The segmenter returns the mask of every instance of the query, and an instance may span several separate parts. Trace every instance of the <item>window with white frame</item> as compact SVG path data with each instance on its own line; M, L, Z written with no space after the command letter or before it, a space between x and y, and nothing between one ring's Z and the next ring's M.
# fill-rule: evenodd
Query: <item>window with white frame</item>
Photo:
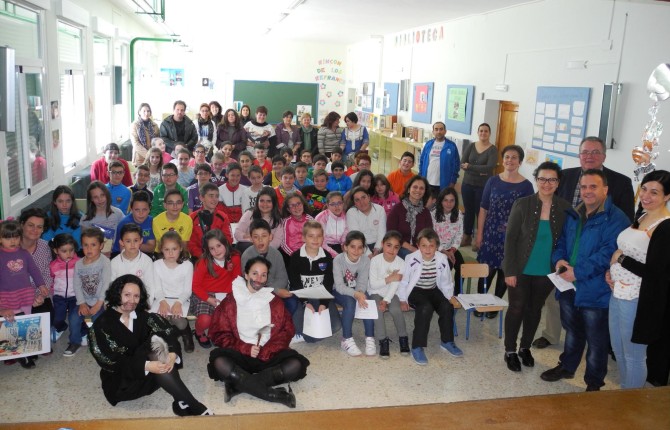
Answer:
M86 99L83 48L83 31L79 28L59 20L58 25L58 47L61 72L61 103L60 107L62 130L61 142L63 150L63 166L68 170L75 167L77 163L86 159L87 151L87 122Z
M40 12L6 1L0 1L0 45L15 49L16 66L13 78L15 82L15 132L0 132L0 149L6 156L6 169L0 169L3 197L0 197L4 207L8 202L10 207L18 204L38 187L44 187L50 170L47 160L51 158L51 149L48 141L50 137L45 131L45 124L48 124L48 110L45 99L41 34L42 22Z

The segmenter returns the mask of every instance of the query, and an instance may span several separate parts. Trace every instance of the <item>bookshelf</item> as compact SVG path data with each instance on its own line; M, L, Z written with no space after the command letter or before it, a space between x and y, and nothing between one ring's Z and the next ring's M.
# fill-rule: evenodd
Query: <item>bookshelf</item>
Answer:
M381 173L387 175L398 167L399 160L404 152L411 152L415 157L415 166L412 170L418 174L418 162L423 143L410 142L408 138L391 137L391 131L369 131L370 137L370 150L372 161L372 168L375 173Z

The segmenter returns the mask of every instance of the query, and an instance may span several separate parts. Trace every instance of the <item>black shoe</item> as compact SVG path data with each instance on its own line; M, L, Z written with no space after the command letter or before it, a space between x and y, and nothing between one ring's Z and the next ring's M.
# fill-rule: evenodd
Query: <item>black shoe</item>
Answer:
M545 381L552 382L558 381L562 379L571 379L574 377L574 373L568 371L562 368L562 364L560 364L554 368L546 371L541 374L541 379Z
M269 401L283 404L290 408L296 408L296 399L289 385L289 389L288 391L281 389L268 388L268 392L267 396Z
M224 380L224 403L229 403L233 397L240 393L237 391L234 387L232 383L226 382Z
M522 364L527 367L534 367L534 359L529 349L524 348L520 348L518 352L518 355L521 360Z
M483 312L481 312L474 310L476 311L473 311L474 316L478 318L481 318L483 314Z
M399 337L400 354L405 355L409 355L410 353L410 349L407 335L403 337Z
M538 349L543 349L547 347L553 345L544 337L540 337L532 342L532 346Z
M212 363L207 363L207 368L208 376L215 381L219 381L223 380L221 378L216 371L216 370Z
M187 327L183 330L181 332L182 341L184 346L184 351L188 353L192 353L194 350L194 344L193 337L191 329L189 325L187 325Z
M585 391L588 392L596 391L600 391L600 387L593 385L588 385Z
M496 311L485 312L485 317L489 319L495 319L498 315L498 313L500 312Z
M504 359L507 364L508 369L514 372L520 372L521 370L521 364L519 360L519 356L515 353L513 352L509 352L511 353L505 353L504 358Z
M390 340L389 338L386 338L379 341L380 347L380 353L379 351L380 358L384 359L388 359L390 356L389 344Z
M178 416L182 416L183 417L192 415L191 411L188 404L187 404L182 401L173 401L172 406L173 413Z
M208 349L212 347L212 343L211 342L207 336L203 334L196 337L200 346L205 349Z
M32 357L23 357L18 359L18 361L22 368L29 369L36 367L34 361Z

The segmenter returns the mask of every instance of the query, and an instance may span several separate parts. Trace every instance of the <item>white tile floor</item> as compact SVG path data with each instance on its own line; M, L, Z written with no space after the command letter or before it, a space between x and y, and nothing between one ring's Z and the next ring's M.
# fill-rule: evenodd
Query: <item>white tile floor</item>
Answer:
M498 320L472 321L470 340L465 340L465 312L459 311L456 318L460 334L455 343L464 351L464 358L455 358L440 349L436 318L433 319L427 352L429 366L417 366L411 358L399 355L397 341L391 344L391 357L388 361L375 358L351 358L339 349L339 335L315 344L300 344L295 347L311 361L306 378L292 385L297 398L297 410L312 410L434 403L584 391L585 387L583 380L584 362L580 366L574 379L550 383L542 381L538 375L555 365L561 350L554 346L541 350L533 350L537 366L514 373L508 370L503 360L504 349L502 339L498 339ZM74 420L102 418L171 417L171 397L161 390L150 396L131 402L122 402L114 408L106 402L100 387L99 369L87 349L83 348L73 357L64 357L62 353L67 345L67 336L63 336L55 346L52 356L38 358L36 369L26 370L16 364L12 366L0 365L1 396L0 423L29 421ZM185 369L181 370L182 377L197 398L218 414L269 412L291 412L286 407L261 401L245 394L239 395L228 404L224 404L222 385L209 379L205 369L209 352L196 345L195 353L185 355ZM618 389L616 363L610 360L605 389ZM355 339L362 345L362 324L357 321L354 325ZM406 321L411 334L413 313L406 313ZM389 317L386 324L390 335L396 332Z

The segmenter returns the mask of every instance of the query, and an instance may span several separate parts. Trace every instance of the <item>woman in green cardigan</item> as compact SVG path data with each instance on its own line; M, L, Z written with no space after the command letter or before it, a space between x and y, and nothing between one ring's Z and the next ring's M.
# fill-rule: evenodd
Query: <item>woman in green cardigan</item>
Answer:
M521 371L521 363L528 367L534 367L534 360L530 352L531 344L540 321L542 308L547 297L554 287L547 275L552 272L550 257L565 221L565 211L570 208L570 203L555 195L561 176L561 169L556 163L544 162L533 173L539 191L532 195L518 199L513 206L508 220L503 262L502 266L508 288L509 307L505 319L505 362L511 371ZM516 351L518 333L523 323L523 330L518 355Z

